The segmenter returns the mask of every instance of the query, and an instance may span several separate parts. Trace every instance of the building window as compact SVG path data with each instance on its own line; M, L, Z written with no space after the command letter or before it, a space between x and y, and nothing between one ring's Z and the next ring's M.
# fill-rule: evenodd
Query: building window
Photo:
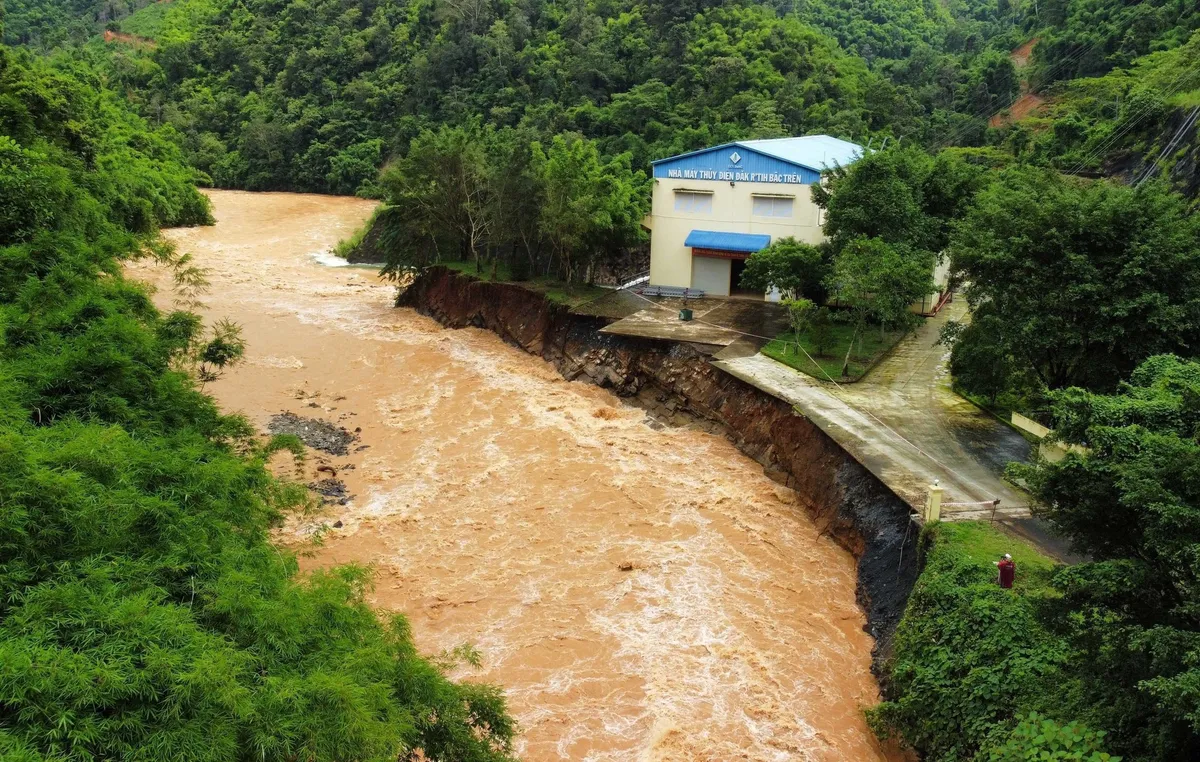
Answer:
M690 191L675 191L675 211L690 214L712 215L712 208L713 194Z
M787 218L793 217L794 198L790 197L768 196L752 196L753 206L752 212L753 216Z

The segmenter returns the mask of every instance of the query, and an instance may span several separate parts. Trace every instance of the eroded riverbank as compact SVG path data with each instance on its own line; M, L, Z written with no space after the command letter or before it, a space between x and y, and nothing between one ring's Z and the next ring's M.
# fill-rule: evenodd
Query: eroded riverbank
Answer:
M864 615L855 603L856 561L809 520L793 491L778 484L723 437L685 428L651 429L642 411L593 386L564 381L555 367L479 329L449 330L410 310L391 308L394 292L367 270L321 266L317 256L367 218L372 204L360 200L281 194L213 193L216 227L169 231L170 237L210 272L205 312L241 322L250 348L245 364L208 388L227 409L243 412L264 430L270 417L284 411L360 430L347 455L313 457L303 478L313 480L322 461L335 470L353 497L346 506L330 505L325 523L342 522L306 562L309 566L355 561L376 565L376 604L407 614L420 647L432 654L467 642L479 649L481 668L461 667L456 676L503 684L522 728L521 749L525 759L873 760L887 758L867 731L860 709L877 701ZM313 526L293 523L280 540L300 548Z

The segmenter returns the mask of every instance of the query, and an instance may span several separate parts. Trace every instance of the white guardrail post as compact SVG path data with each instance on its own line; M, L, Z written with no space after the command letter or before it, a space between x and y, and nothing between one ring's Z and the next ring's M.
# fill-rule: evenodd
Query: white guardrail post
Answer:
M942 503L943 489L937 479L929 488L923 517L926 524L940 521Z

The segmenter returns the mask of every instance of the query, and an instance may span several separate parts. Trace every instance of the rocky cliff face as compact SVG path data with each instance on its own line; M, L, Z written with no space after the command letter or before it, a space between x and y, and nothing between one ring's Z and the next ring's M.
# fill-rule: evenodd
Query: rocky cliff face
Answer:
M918 574L918 528L910 523L908 507L816 426L785 403L716 369L692 345L602 334L597 332L608 320L571 314L565 307L551 303L541 295L513 285L482 282L439 268L430 268L398 298L397 306L410 307L450 327L474 326L491 330L507 341L554 364L566 378L592 382L649 409L657 420L675 424L695 420L725 434L745 453L762 464L768 476L796 491L816 524L858 558L858 596L876 641L876 665L887 652L888 644Z
M1117 157L1104 168L1106 174L1129 184L1148 179L1166 179L1174 189L1191 199L1200 198L1200 120L1192 118L1193 108L1174 109L1154 130L1147 145L1137 150Z

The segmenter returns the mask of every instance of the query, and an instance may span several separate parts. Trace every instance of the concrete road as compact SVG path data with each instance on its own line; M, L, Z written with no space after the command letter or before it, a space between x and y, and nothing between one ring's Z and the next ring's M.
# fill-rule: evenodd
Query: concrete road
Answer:
M717 366L739 378L794 404L915 508L923 506L928 487L936 478L945 489L944 519L988 518L992 515L991 500L1001 500L997 518L1016 519L1028 517L1029 496L1000 478L1008 461L1028 459L1031 445L1018 433L951 391L947 363L949 350L936 344L942 325L965 315L965 302L952 302L904 340L857 384L838 385L822 383L759 354L714 361Z

